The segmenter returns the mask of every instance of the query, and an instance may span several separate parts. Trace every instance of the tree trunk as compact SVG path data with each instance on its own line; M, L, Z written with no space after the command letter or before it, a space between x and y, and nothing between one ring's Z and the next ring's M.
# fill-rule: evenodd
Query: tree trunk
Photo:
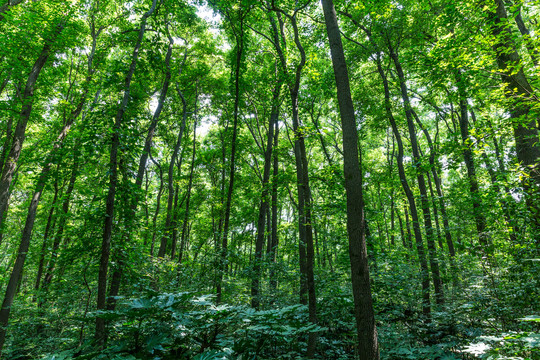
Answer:
M459 122L463 151L464 162L466 166L473 211L479 242L483 249L490 253L487 247L489 245L488 236L486 230L487 222L481 200L481 195L478 186L474 161L471 146L471 142L469 138L469 125L467 103L467 99L465 89L465 84L460 69L455 72L459 95L459 103L460 111Z
M332 0L322 0L322 3L329 42L337 90L338 102L341 118L343 141L344 169L345 185L347 200L347 228L349 239L349 251L351 266L351 274L356 320L360 359L371 360L379 359L379 349L376 330L370 285L367 251L365 240L365 233L364 204L362 188L361 160L358 155L358 143L357 126L350 89L348 73L337 18Z
M435 296L437 304L442 305L444 302L444 296L442 282L440 275L436 249L435 247L434 236L428 197L425 181L421 168L421 161L414 123L413 114L409 98L403 70L397 54L389 44L388 49L395 66L398 78L407 121L414 163L417 168L416 170L419 192L420 190L420 199L424 220L424 225L426 236L430 266L433 277L433 281L435 290Z
M412 225L420 267L422 283L422 308L424 316L429 319L431 311L430 296L430 284L429 273L425 251L421 233L420 225L414 195L408 183L403 162L404 150L403 143L394 117L391 108L391 100L388 82L381 63L380 58L377 58L377 68L384 86L385 98L385 104L386 114L391 125L398 147L397 161L398 167L398 172L401 184L408 201L412 219ZM405 210L407 229L410 235L409 220L406 208Z
M235 34L236 40L235 77L234 79L235 85L233 120L233 132L231 142L231 152L229 174L229 181L224 215L223 220L223 231L222 236L221 251L218 269L218 278L216 290L216 302L220 303L222 299L222 280L227 268L226 264L228 256L228 235L230 223L230 218L232 199L234 187L236 160L236 151L238 131L239 106L241 94L240 88L241 72L240 68L242 61L244 46L244 15L241 15L239 27L239 33Z
M130 97L130 91L131 83L136 66L140 49L146 28L146 23L148 18L154 11L157 4L157 0L153 0L151 7L142 17L137 41L132 54L130 67L125 79L123 97L117 112L114 123L109 163L109 186L106 201L106 207L104 219L102 242L99 266L98 279L97 310L105 310L107 298L107 284L108 270L112 232L113 228L116 190L118 179L118 150L120 146L120 133L123 121L123 117L127 107ZM105 319L97 316L96 321L95 337L103 348L105 344L106 338Z
M518 160L524 168L527 175L523 180L526 197L527 207L531 213L529 217L537 230L540 226L540 164L538 160L540 156L538 129L540 125L540 120L532 110L531 97L534 92L521 67L521 60L517 51L510 31L507 26L507 13L502 0L493 0L494 10L487 9L491 32L495 39L493 46L498 66L502 73L501 77L508 102L507 106L513 126Z
M168 179L167 186L168 192L166 216L165 229L164 234L163 234L157 256L162 258L166 255L169 240L173 230L172 225L174 193L173 181L174 179L174 169L177 157L180 149L184 131L185 131L187 116L187 103L183 94L178 84L176 84L177 92L182 101L183 106L181 127L179 131L171 159L169 164L168 173ZM183 62L185 62L187 55L187 49L186 51Z
M56 204L58 197L59 190L58 183L58 173L54 183L54 194L46 224L40 256L36 278L36 280L34 288L36 292L36 296L34 297L34 301L36 301L38 297L37 294L40 289L41 282L43 274L43 270L45 262L45 255L48 243L49 237L49 233L53 231L55 226L56 219L55 217L53 222L53 216L56 208ZM59 165L56 170L59 171Z
M261 265L265 236L265 218L269 208L269 187L270 173L272 162L272 154L274 138L274 130L278 122L280 104L279 99L281 88L281 81L278 81L273 91L272 108L269 120L267 138L264 167L263 174L262 187L257 226L257 232L253 270L254 273L251 285L251 306L257 310L260 304L259 293L259 285L261 273Z
M182 229L180 246L179 253L178 263L181 264L184 251L187 233L187 227L189 218L191 194L193 181L194 170L196 150L196 132L197 122L195 119L194 123L193 146L192 155L190 169L190 173L187 191L186 206L183 222Z

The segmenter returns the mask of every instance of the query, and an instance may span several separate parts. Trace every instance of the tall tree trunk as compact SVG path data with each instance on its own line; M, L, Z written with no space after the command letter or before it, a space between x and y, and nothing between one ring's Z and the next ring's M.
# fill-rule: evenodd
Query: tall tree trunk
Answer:
M438 198L439 206L443 220L443 224L446 242L451 259L451 263L454 264L455 251L451 234L449 224L442 188L441 180L438 174L438 164L435 160L436 153L434 144L429 132L420 120L415 111L411 112L425 136L430 150L429 160L431 172L435 185ZM458 273L454 270L454 274ZM455 268L453 264L453 269Z
M221 251L218 270L218 278L216 290L217 295L215 300L219 303L222 299L222 281L224 274L227 270L228 246L228 235L230 223L230 216L236 169L236 151L238 131L239 106L241 94L240 86L242 57L244 56L244 20L247 13L243 13L240 9L240 20L238 32L235 33L236 47L234 85L235 87L233 115L233 132L231 142L231 154L229 166L229 181L223 221L223 229L221 247Z
M460 69L455 72L459 95L459 102L460 112L459 121L460 131L463 149L463 156L467 171L467 176L469 184L470 193L477 233L480 245L489 253L487 246L489 245L488 236L486 231L487 221L485 217L481 199L481 195L479 190L474 161L471 146L471 142L469 138L469 129L468 110L464 79L463 79Z
M182 102L182 121L168 169L168 178L167 187L168 191L165 230L163 234L157 256L163 258L167 251L168 244L172 234L173 228L172 226L173 220L174 186L173 188L174 178L174 169L177 157L180 150L182 140L186 125L187 115L187 102L178 84L176 84L177 93ZM187 56L187 48L183 60L183 64L185 63Z
M62 211L59 217L59 222L57 231L54 237L51 249L51 256L48 262L46 271L41 288L41 292L45 294L52 280L58 256L59 249L64 232L66 223L67 221L71 197L78 173L79 167L77 149L75 152L71 174L67 189L63 197ZM42 298L38 304L39 308L43 306L46 300L46 296L42 296Z
M2 172L6 157L11 144L12 138L12 128L13 118L12 116L8 116L6 127L4 143L2 147L2 151L0 154L0 173ZM1 242L1 237L0 240Z
M181 239L179 253L178 263L182 265L182 260L184 252L186 240L190 209L190 204L191 194L193 182L194 170L196 150L196 135L197 121L196 118L194 122L193 137L193 147L190 168L190 173L187 191L186 205L183 222L181 235Z
M335 9L332 0L322 0L322 4L331 53L337 90L338 102L341 118L343 141L344 169L345 185L347 200L347 228L349 239L349 251L351 266L351 274L356 320L360 359L371 360L379 359L379 350L370 285L367 250L365 240L365 233L364 204L362 188L361 160L359 156L357 126L351 94L348 73L338 24Z
M517 244L519 240L517 234L519 231L519 225L510 210L510 203L506 200L512 196L509 188L505 181L503 181L504 184L501 188L500 183L492 163L485 152L482 152L481 156L485 167L487 170L493 187L496 193L500 194L499 202L500 202L507 227L509 232L509 239L512 243ZM498 165L498 169L501 177L506 178L505 172L506 172L503 161L500 155L498 143L496 135L493 133L493 142ZM468 109L474 124L476 121L476 117L473 108Z
M271 211L272 215L271 228L271 239L270 260L273 264L270 271L270 289L277 290L277 281L275 277L275 269L276 255L278 248L278 221L281 214L278 211L278 185L279 163L279 159L277 150L279 135L279 123L275 121L274 126L273 153L272 193L271 195L272 199Z
M154 250L157 230L157 218L159 214L160 210L161 201L161 197L163 193L164 186L163 175L163 170L160 164L156 162L150 154L150 158L153 163L158 167L159 173L159 188L156 201L156 208L153 215L152 220L152 236L150 254L153 258L154 254Z
M279 99L281 88L281 81L278 81L273 91L272 107L268 125L267 139L263 174L262 187L257 226L257 233L255 251L255 255L253 267L254 272L251 287L251 306L257 310L260 304L259 293L259 285L261 273L261 265L265 236L265 220L269 207L269 187L270 173L272 162L272 154L274 138L274 130L278 121L279 113Z
M412 221L412 225L420 267L422 283L422 308L424 316L429 319L431 311L430 296L430 284L429 273L420 226L414 195L408 183L403 162L404 150L403 143L394 117L391 108L391 100L388 81L385 74L379 57L377 59L377 65L378 71L384 86L385 98L385 106L386 114L391 125L398 147L397 161L398 167L398 172L401 184L409 204ZM407 229L410 235L409 224L409 220L406 208L405 210Z
M135 228L134 223L136 211L140 200L140 192L147 163L151 150L153 137L166 99L171 77L171 72L170 61L174 42L169 33L168 26L166 22L166 30L169 42L164 64L165 66L165 76L156 108L153 115L147 134L142 154L139 160L138 170L136 176L133 200L128 209L125 213L125 217L121 221L125 223L126 233L123 240L125 245L131 242L132 231ZM116 298L118 295L124 268L124 256L118 254L113 254L116 265L112 276L107 303L107 310L114 310L116 305ZM167 15L164 20L167 21ZM126 200L126 204L130 203Z
M508 103L507 107L509 112L514 132L518 160L524 168L527 175L523 180L526 197L527 207L531 213L529 217L536 229L540 228L540 161L540 151L538 131L540 124L540 119L532 109L531 98L534 92L521 66L521 60L517 51L510 31L506 25L508 20L506 10L502 0L489 1L494 9L487 9L487 15L490 22L491 33L495 39L493 46L498 66L501 71L501 78ZM540 243L540 237L537 236L537 243Z
M417 170L416 171L418 186L420 193L420 200L424 221L430 266L433 277L433 281L435 290L435 296L437 304L442 305L444 302L444 296L442 282L440 275L439 267L436 250L428 196L424 177L421 168L421 159L419 151L419 146L416 135L416 130L414 125L413 112L408 95L408 91L402 67L397 54L392 46L388 46L390 56L394 63L398 77L403 102L405 110L414 162Z
M274 44L280 60L285 77L291 79L288 85L291 103L294 137L294 149L297 181L299 236L299 254L301 279L300 284L300 302L305 303L306 294L309 314L309 322L317 324L315 284L314 279L314 248L311 215L311 193L309 180L307 154L304 140L304 136L299 119L299 114L298 98L302 71L306 62L306 55L300 39L296 16L297 12L292 15L288 14L280 9L273 9L278 12L281 34L283 34L283 23L279 14L285 15L290 22L293 29L295 44L300 56L300 62L296 65L294 74L290 74L282 47L277 27L274 18L270 19L274 37ZM318 334L311 331L308 336L307 357L312 357L315 353Z
M5 295L0 312L0 354L2 349L5 339L7 325L11 308L17 289L18 282L22 275L23 270L30 243L33 228L39 203L43 190L48 179L48 175L63 141L75 120L81 112L84 101L82 101L74 111L68 122L65 124L57 138L55 145L48 155L37 182L27 213L25 225L23 230L16 260L7 286Z
M116 190L118 179L118 150L120 146L120 133L123 122L123 117L127 107L130 97L131 82L136 68L139 52L145 33L147 20L155 10L157 4L157 0L153 0L151 7L142 17L137 41L132 54L130 66L125 79L123 97L115 117L111 146L109 165L109 183L104 220L103 232L98 277L97 310L105 310L107 299L107 281L111 242L114 218L115 200ZM106 338L105 319L97 316L96 321L95 337L102 347L105 345Z
M34 297L34 301L38 299L37 293L40 289L41 282L43 274L43 270L45 262L45 256L49 239L49 233L53 231L55 225L56 219L55 217L53 222L53 216L56 208L56 204L58 197L59 190L58 183L58 174L59 166L57 166L57 175L54 184L54 194L46 224L41 251L40 252L40 257L38 265L38 269L34 288L36 292L36 296Z

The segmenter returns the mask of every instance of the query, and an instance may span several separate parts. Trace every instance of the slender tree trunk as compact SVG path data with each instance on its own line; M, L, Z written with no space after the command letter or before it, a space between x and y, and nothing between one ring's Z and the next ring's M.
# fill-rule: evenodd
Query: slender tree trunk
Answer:
M410 224L409 217L409 210L408 210L406 205L404 203L404 211L406 223L407 236L407 240L408 248L412 248L412 237Z
M398 167L398 173L403 189L408 201L412 219L412 224L420 266L422 286L422 308L424 316L429 319L431 311L430 296L430 284L429 273L425 251L421 233L420 225L414 195L407 180L403 162L404 150L403 143L394 117L391 108L391 101L388 81L384 72L380 59L377 57L377 68L384 86L385 98L385 104L386 114L390 122L398 147L397 161ZM410 235L409 220L406 208L405 209L407 228Z
M278 248L278 224L280 213L278 210L278 186L279 164L279 159L277 151L279 135L279 125L277 121L274 124L273 155L273 163L272 186L272 203L271 210L272 214L271 233L271 240L270 261L275 265L271 267L269 278L270 276L270 289L277 290L277 281L275 277L275 269L276 255Z
M519 239L518 240L517 234L519 231L519 226L510 209L510 205L507 199L512 195L507 184L500 187L499 180L491 162L485 152L482 152L481 157L490 177L491 182L495 192L500 194L499 202L500 202L507 227L509 231L509 239L512 243L517 244ZM501 157L500 156L497 138L495 134L493 134L494 149L499 167L500 176L506 178L505 173L506 171ZM476 118L475 113L472 108L469 109L473 122L476 122Z
M442 190L442 186L440 178L438 174L438 162L435 161L435 157L436 153L434 145L429 132L420 120L416 113L413 110L413 115L419 126L423 132L425 136L429 146L430 150L430 154L429 158L431 173L435 184L435 188L437 193L439 205L443 221L443 225L445 234L445 238L451 259L451 263L454 264L455 262L453 258L455 257L455 252L447 215L446 212L446 207L444 202L444 198ZM455 269L453 264L451 268ZM457 273L455 270L453 274Z
M115 117L111 146L109 165L109 183L104 220L103 232L98 277L97 310L105 310L107 299L107 281L111 242L114 218L115 200L116 190L118 179L118 152L120 145L120 133L123 122L123 118L130 98L130 91L132 78L136 68L139 52L145 32L147 20L155 10L157 4L157 0L153 0L151 7L142 17L137 41L132 54L130 67L125 79L123 97ZM95 337L102 347L105 345L106 338L105 319L97 316L96 321Z
M365 240L365 233L364 204L362 188L361 160L359 156L357 126L351 94L347 69L340 33L335 10L332 0L321 0L325 19L336 83L339 109L340 110L343 140L344 169L345 185L347 200L347 228L349 239L349 251L351 266L351 274L359 348L360 359L371 360L379 359L379 350L370 285L367 250Z
M50 171L61 145L71 126L82 109L82 103L81 106L75 110L72 118L64 126L57 138L56 143L47 158L38 179L28 210L25 225L22 234L17 256L8 284L0 313L0 352L1 352L5 339L7 325L11 308L17 289L18 282L22 275L23 270L30 243L33 227L37 212L38 205Z
M156 208L152 220L152 236L150 254L152 256L154 256L154 251L157 229L157 218L159 214L160 210L161 201L161 197L163 193L164 184L163 177L163 171L161 166L153 159L150 154L150 158L158 168L159 174L160 183L156 201Z
M442 282L440 275L439 267L434 239L433 229L427 191L424 177L421 171L421 160L419 150L419 146L416 135L416 130L414 124L413 113L409 99L408 92L402 67L397 54L394 50L392 46L388 46L391 57L394 63L399 80L401 95L404 104L413 156L414 161L417 167L417 175L418 187L420 191L420 201L423 213L430 266L433 277L433 281L435 290L435 296L437 304L442 305L444 302L444 296Z
M239 33L235 34L236 40L235 79L234 77L235 87L233 121L233 132L231 142L231 152L229 174L229 181L224 216L220 260L218 270L219 271L216 292L217 292L216 301L219 303L222 299L222 280L227 268L226 262L228 257L228 235L230 223L230 218L232 199L234 188L236 162L236 151L238 131L238 126L239 108L241 93L240 87L242 58L244 55L244 16L247 14L240 14Z
M459 123L463 149L463 156L466 167L473 210L473 214L475 221L477 233L480 245L486 250L489 243L488 239L488 235L486 231L487 221L485 217L476 175L475 165L471 148L471 142L469 138L469 125L467 103L467 99L465 91L465 84L460 70L457 70L455 74L458 88L460 112Z
M399 211L399 207L396 207L396 211L398 220L399 221L400 233L403 247L405 248L409 248L406 237L405 238L405 233L403 225L403 221L401 215Z
M521 7L519 5L516 14L514 18L520 32L522 36L524 41L530 57L535 67L538 68L540 63L540 52L536 46L535 48L534 40L531 35L529 30L523 21Z
M12 138L12 128L13 118L12 116L8 116L6 127L5 137L3 146L2 147L2 151L0 154L0 173L2 172L6 157L11 144ZM1 237L0 240L1 242Z
M59 222L57 231L55 235L51 249L51 256L48 262L46 271L41 288L41 292L45 294L52 280L58 256L59 249L68 217L70 201L78 173L79 164L78 161L77 151L76 149L70 178L67 189L63 197L62 212L59 217ZM40 308L45 304L46 298L44 295L38 305Z
M187 191L186 206L182 227L181 240L179 252L179 257L178 261L181 265L186 241L188 222L189 218L191 194L193 181L195 160L196 150L196 134L197 122L195 119L194 123L193 142L192 159L191 157L190 173Z
M169 240L171 237L173 229L173 215L174 193L174 169L177 157L180 150L182 140L186 125L187 115L187 103L183 94L180 89L178 83L176 87L178 94L182 101L183 107L182 114L182 121L168 169L168 179L167 186L168 192L166 216L165 229L164 233L162 237L158 253L158 257L162 258L166 255ZM187 55L187 49L186 51L183 62L185 62Z
M168 24L166 24L166 28L169 44L165 59L165 75L157 106L154 112L153 117L148 130L143 150L139 162L138 169L135 180L135 196L133 196L133 201L125 213L125 217L121 221L125 223L126 233L123 242L128 245L131 241L132 232L135 227L134 223L136 211L141 197L139 193L141 189L144 175L149 155L151 151L153 137L166 99L171 77L171 72L170 61L174 42L168 31ZM112 276L107 303L107 310L114 310L116 305L116 298L119 292L124 268L124 257L120 254L116 253L114 257L116 265ZM130 202L126 200L126 205ZM164 20L167 21L167 15Z
M45 255L48 243L49 237L50 232L54 231L54 224L56 221L56 217L53 222L53 216L56 208L56 204L58 197L59 190L58 183L58 173L54 183L54 195L51 204L43 238L42 248L41 248L37 274L34 288L36 292L36 296L34 297L34 301L38 299L37 292L39 291L42 278L43 274L43 270L45 262ZM57 171L57 173L59 169L59 165Z
M281 81L278 81L273 91L272 108L269 120L267 138L264 167L263 174L262 187L257 226L257 232L254 263L253 267L254 273L251 285L251 306L257 310L260 304L259 293L259 286L261 274L261 265L265 236L265 220L269 207L269 194L270 190L269 185L272 160L272 154L274 138L274 130L278 121L279 113L279 99L281 88Z

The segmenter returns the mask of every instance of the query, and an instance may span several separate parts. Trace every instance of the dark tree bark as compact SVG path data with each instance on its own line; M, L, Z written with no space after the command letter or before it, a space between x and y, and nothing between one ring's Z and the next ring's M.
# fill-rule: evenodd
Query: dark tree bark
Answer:
M76 149L70 179L67 188L63 197L62 211L59 217L58 229L54 237L51 249L51 256L48 262L46 271L41 288L41 292L45 294L52 280L55 268L61 242L67 221L71 197L78 174L79 165L78 160L77 152ZM42 296L38 306L42 307L46 301L46 297Z
M273 91L272 107L268 125L267 139L264 163L261 198L259 208L257 227L257 232L254 263L253 267L254 273L251 285L251 306L257 310L260 304L259 293L259 285L261 273L261 266L262 256L265 239L265 220L269 207L269 184L272 161L272 154L274 138L274 130L278 121L279 113L279 99L281 88L281 81L278 81Z
M178 263L182 265L182 260L187 239L187 235L188 225L190 210L190 203L193 181L195 161L196 149L196 134L197 122L196 118L194 122L193 137L193 145L191 161L190 168L190 173L187 191L186 205L183 222L181 235L181 239L179 253Z
M430 154L429 158L430 168L438 198L439 206L442 215L445 237L449 253L451 258L451 262L454 263L455 252L452 238L450 230L448 218L443 194L441 181L438 172L438 162L435 158L436 154L436 150L428 130L426 128L420 120L420 119L413 110L413 115L417 123L425 135L430 150ZM434 201L434 208L436 205ZM429 181L429 174L428 179Z
M156 237L157 227L157 218L159 214L160 210L161 201L161 197L163 193L164 186L163 175L163 170L160 164L156 162L150 154L150 158L151 160L159 170L159 188L156 201L156 208L153 215L152 220L152 234L150 254L152 256L154 256L154 250Z
M239 28L234 30L235 34L236 48L235 65L234 86L235 92L234 96L233 119L233 132L231 142L231 153L229 165L229 181L223 219L223 229L219 264L218 269L218 276L216 290L217 295L215 300L219 303L222 299L222 280L227 268L226 262L228 257L228 240L232 199L234 188L234 184L236 169L236 151L238 131L238 126L239 108L241 93L240 85L241 77L241 69L242 59L244 55L244 21L249 11L244 12L240 9L239 14Z
M135 227L133 223L135 218L135 214L140 200L140 192L147 163L151 150L153 137L166 99L171 77L171 70L170 63L174 42L168 31L168 23L166 23L166 29L169 42L164 64L165 68L165 76L156 108L153 115L147 134L142 154L139 160L138 170L135 179L135 186L133 190L135 194L132 198L132 203L126 202L129 207L121 220L125 225L126 233L122 241L127 244L131 242L132 231ZM119 292L124 268L124 257L117 253L114 254L116 265L112 276L107 303L107 310L114 310L116 305L116 298ZM184 105L184 120L183 124L185 127L185 102ZM167 15L164 20L167 21Z
M275 21L271 17L271 23L274 36L274 45L281 63L284 76L291 79L288 83L292 114L292 122L294 134L294 149L297 181L299 236L299 253L301 280L300 285L300 302L305 303L306 294L309 314L309 322L317 324L316 299L314 276L314 249L312 225L311 204L312 199L309 180L307 154L304 139L303 129L299 119L299 111L298 100L301 76L306 60L305 51L301 43L296 17L298 9L291 15L280 9L274 9L278 14L283 14L290 22L293 29L295 45L300 55L300 62L296 65L294 74L290 74L287 65L286 60L279 37ZM318 334L310 331L308 338L307 357L312 357L315 353ZM283 23L279 17L280 23L280 30L283 35Z
M276 255L279 243L278 232L278 225L279 217L281 214L278 210L278 186L279 164L279 159L277 151L279 135L279 125L277 121L274 124L273 155L272 191L271 195L272 199L271 214L272 212L271 229L271 238L270 261L275 264L276 260ZM277 281L275 277L275 266L272 266L270 272L270 285L271 289L276 290L277 288Z
M349 239L349 251L351 266L351 273L357 330L360 359L373 360L379 359L379 352L370 285L367 250L365 240L365 233L364 204L362 188L361 160L359 156L357 127L349 82L349 78L336 14L332 0L322 0L323 9L330 48L336 83L339 109L341 118L343 141L344 168L345 186L347 198L347 228Z
M491 183L496 193L498 193L502 196L498 199L501 205L503 213L509 233L509 239L512 243L517 244L519 240L517 234L520 231L519 226L511 209L511 201L506 200L511 198L511 193L506 181L505 168L501 155L500 157L499 146L497 136L493 133L493 143L498 166L499 175L497 175L492 163L485 152L482 152L481 156L485 167L487 169ZM476 117L473 108L469 109L473 122L476 122ZM499 176L503 178L502 185L501 187Z
M389 43L388 48L390 56L393 61L398 76L402 99L404 105L410 139L414 162L415 162L418 185L420 193L420 200L424 221L430 266L433 277L433 281L435 290L435 296L437 304L442 305L444 302L444 297L442 281L440 274L435 243L427 190L424 177L421 169L422 165L419 150L419 146L416 135L416 130L414 125L413 112L408 94L408 91L402 67L395 49Z
M73 112L69 120L64 126L57 137L55 145L48 155L39 177L28 209L25 225L23 230L16 260L7 286L5 295L0 312L0 353L5 339L7 325L12 304L15 296L18 283L23 271L24 265L28 251L38 206L46 183L48 179L48 175L54 162L58 155L59 150L64 139L68 133L73 123L82 110L84 101L81 101Z
M49 233L53 232L55 226L56 218L55 216L53 221L53 216L55 212L57 199L58 199L59 188L58 185L58 175L59 165L57 168L57 175L55 179L54 186L54 195L51 204L43 237L42 248L41 246L40 256L34 289L35 289L36 293L40 290L41 281L42 279L45 262L45 256L48 243L49 239ZM34 301L36 301L38 297L34 297Z
M5 135L4 143L2 147L2 151L0 154L0 173L2 172L6 157L11 144L12 139L12 135L13 117L9 116L7 120ZM1 242L1 237L0 239L0 244Z
M521 60L517 51L510 31L506 25L508 19L506 10L502 0L493 0L486 3L492 7L487 12L491 33L495 39L493 46L498 66L502 73L501 78L508 104L507 106L513 127L518 161L522 164L528 177L524 177L524 188L531 221L536 228L540 228L540 162L540 151L538 131L540 120L532 109L531 98L534 92L522 68Z
M384 86L385 98L385 106L386 114L391 125L396 141L398 148L397 161L399 178L408 201L412 220L412 225L420 267L422 283L422 296L423 300L422 305L423 315L429 318L431 312L430 297L430 284L429 273L421 231L419 219L413 192L410 187L407 179L403 162L404 150L403 143L394 117L391 108L389 85L381 63L380 58L377 58L377 68ZM405 208L405 213L408 233L410 234L408 211Z
M472 150L472 144L469 138L469 129L468 110L464 79L463 79L460 69L455 72L459 95L459 105L460 109L459 124L463 150L463 156L467 171L467 176L473 210L473 214L475 221L479 242L486 251L489 243L488 239L488 235L486 231L487 223L482 204L480 191L479 190Z
M105 310L107 299L107 284L108 270L114 214L116 189L118 180L118 152L120 144L120 133L124 116L130 97L131 82L136 68L139 52L145 32L147 20L155 10L157 4L157 0L153 0L151 7L142 17L137 41L132 54L130 66L125 79L123 97L115 117L112 139L109 163L109 183L104 220L104 222L98 279L97 310ZM106 336L105 319L97 316L96 321L95 337L101 346L105 346Z
M171 239L173 228L173 216L174 200L175 194L173 185L174 181L174 170L176 162L180 149L185 129L188 112L187 111L187 103L178 83L176 85L176 90L182 102L182 120L181 125L168 168L168 178L167 187L168 191L167 204L165 228L164 234L163 234L157 256L163 258L166 254L169 241ZM187 56L187 48L183 60L183 64L185 63Z

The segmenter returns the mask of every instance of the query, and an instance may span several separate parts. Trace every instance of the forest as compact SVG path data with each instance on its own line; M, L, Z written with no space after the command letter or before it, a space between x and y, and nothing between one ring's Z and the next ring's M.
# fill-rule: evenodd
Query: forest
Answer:
M422 359L540 359L540 0L0 0L0 357L7 360L126 359L340 359L383 360Z

